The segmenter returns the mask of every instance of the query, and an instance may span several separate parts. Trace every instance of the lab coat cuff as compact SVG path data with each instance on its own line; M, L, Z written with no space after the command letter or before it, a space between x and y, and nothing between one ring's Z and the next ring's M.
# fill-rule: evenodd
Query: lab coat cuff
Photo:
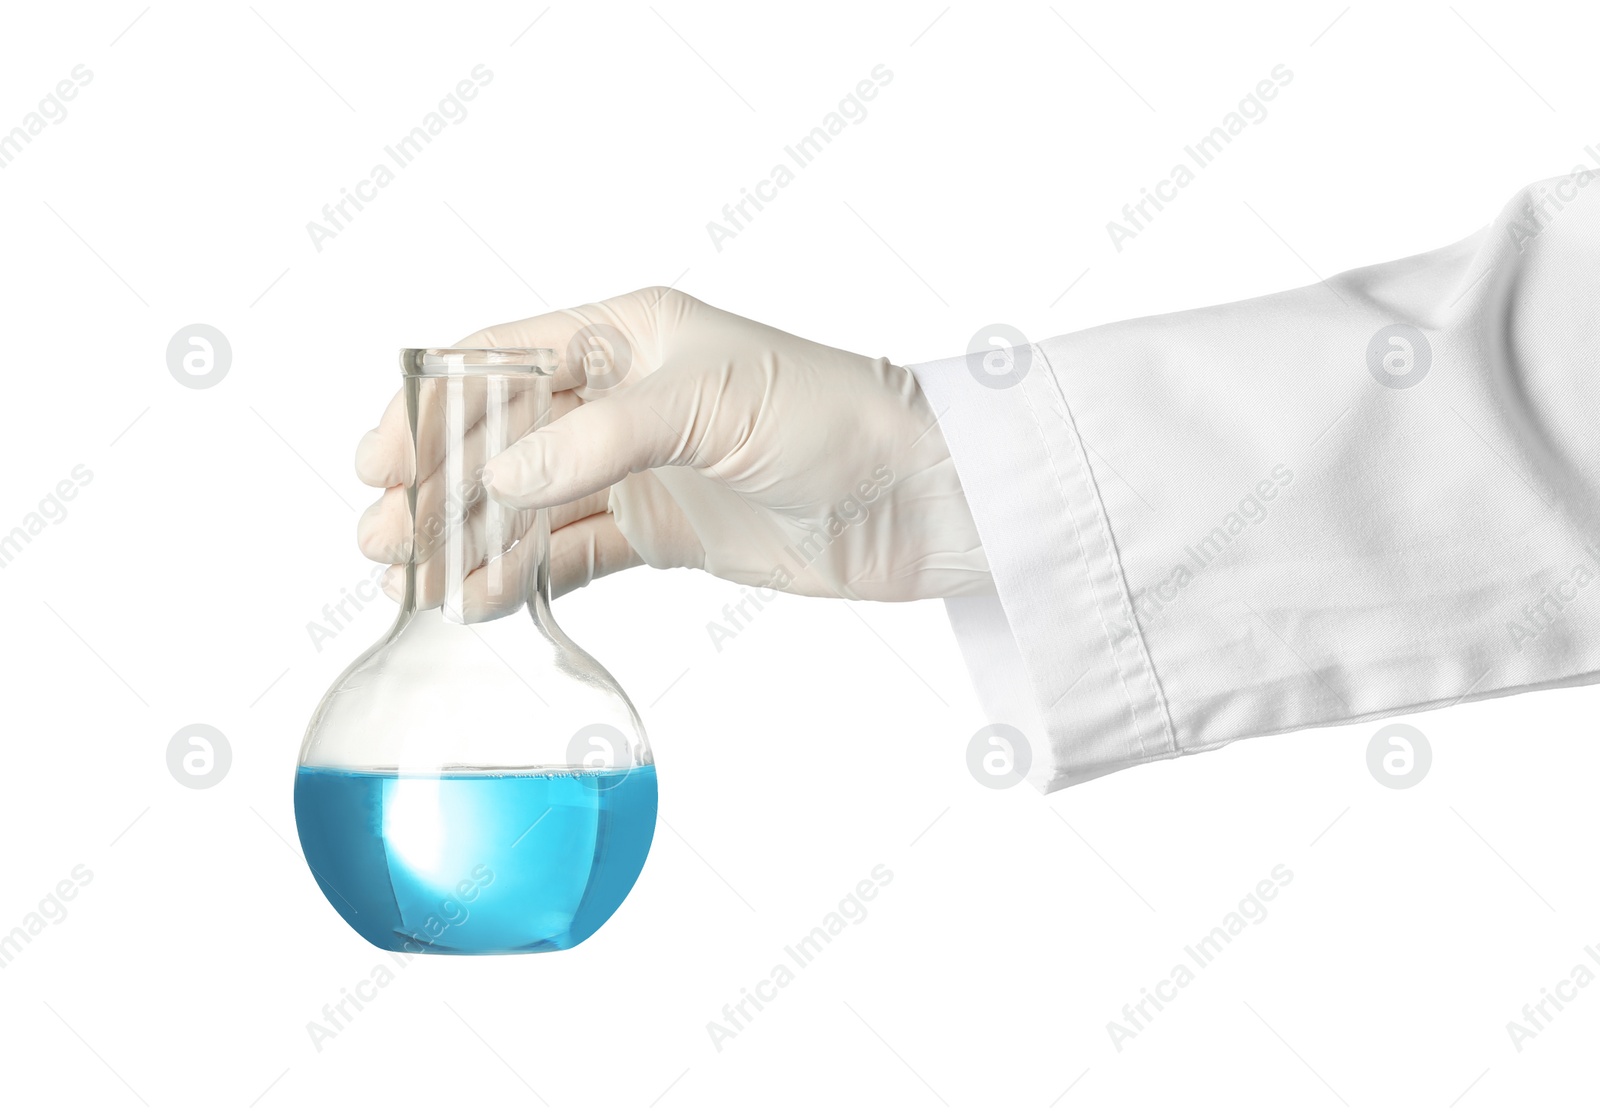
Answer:
M1158 681L1140 631L1085 445L1048 359L1038 345L1012 350L1010 374L996 377L973 355L910 366L937 416L981 539L996 587L996 596L952 598L946 607L986 717L1019 730L1027 741L1028 782L1046 793L1152 760L1177 756L1175 739Z

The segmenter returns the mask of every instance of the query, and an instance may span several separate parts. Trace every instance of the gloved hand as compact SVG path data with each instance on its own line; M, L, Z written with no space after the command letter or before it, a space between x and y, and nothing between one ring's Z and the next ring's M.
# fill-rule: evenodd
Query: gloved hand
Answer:
M658 568L691 567L742 584L808 595L892 601L992 592L985 556L937 421L913 376L902 367L827 347L716 309L673 289L649 288L607 301L489 328L461 340L456 347L552 348L558 355L552 421L487 462L482 479L492 497L519 509L550 508L552 593L557 595L641 562ZM399 394L357 450L357 470L364 483L389 489L360 519L359 547L372 560L403 561L412 538L404 485L410 480L405 401ZM384 583L391 596L403 591L403 568L396 563ZM425 485L437 461L422 460Z

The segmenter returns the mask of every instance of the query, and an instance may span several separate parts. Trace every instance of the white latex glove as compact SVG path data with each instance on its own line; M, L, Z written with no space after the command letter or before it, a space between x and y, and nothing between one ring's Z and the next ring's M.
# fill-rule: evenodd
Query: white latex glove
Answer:
M700 568L733 582L808 595L895 601L990 592L993 587L979 539L934 414L910 372L899 366L823 346L717 309L673 289L650 288L603 302L486 329L461 340L456 347L552 348L558 354L553 421L488 462L483 477L492 497L519 508L550 508L552 592L557 595L633 565ZM403 487L409 480L405 402L397 394L378 427L361 439L356 468L365 483L390 489L361 519L358 542L372 560L404 561L411 534ZM397 598L404 583L397 563L384 585Z

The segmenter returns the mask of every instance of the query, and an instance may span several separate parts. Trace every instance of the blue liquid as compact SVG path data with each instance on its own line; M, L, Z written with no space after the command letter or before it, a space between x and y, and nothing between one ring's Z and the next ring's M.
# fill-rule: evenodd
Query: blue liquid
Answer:
M657 810L657 784L654 766L619 770L524 774L450 773L439 775L398 774L301 766L295 781L295 810L300 839L309 866L330 903L359 934L378 947L394 951L463 954L542 952L572 947L596 931L619 907L641 872L652 840Z

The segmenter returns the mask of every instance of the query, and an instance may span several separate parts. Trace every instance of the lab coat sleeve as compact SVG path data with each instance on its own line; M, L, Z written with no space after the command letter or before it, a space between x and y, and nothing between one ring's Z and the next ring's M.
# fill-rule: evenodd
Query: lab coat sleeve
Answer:
M1600 174L1582 168L1523 190L1477 235L1434 252L1349 272L1310 287L1239 303L1114 324L1022 347L989 362L966 356L912 366L941 423L992 569L997 595L948 600L950 617L988 717L1019 729L1029 741L1029 780L1045 793L1145 762L1213 749L1234 740L1600 679Z

